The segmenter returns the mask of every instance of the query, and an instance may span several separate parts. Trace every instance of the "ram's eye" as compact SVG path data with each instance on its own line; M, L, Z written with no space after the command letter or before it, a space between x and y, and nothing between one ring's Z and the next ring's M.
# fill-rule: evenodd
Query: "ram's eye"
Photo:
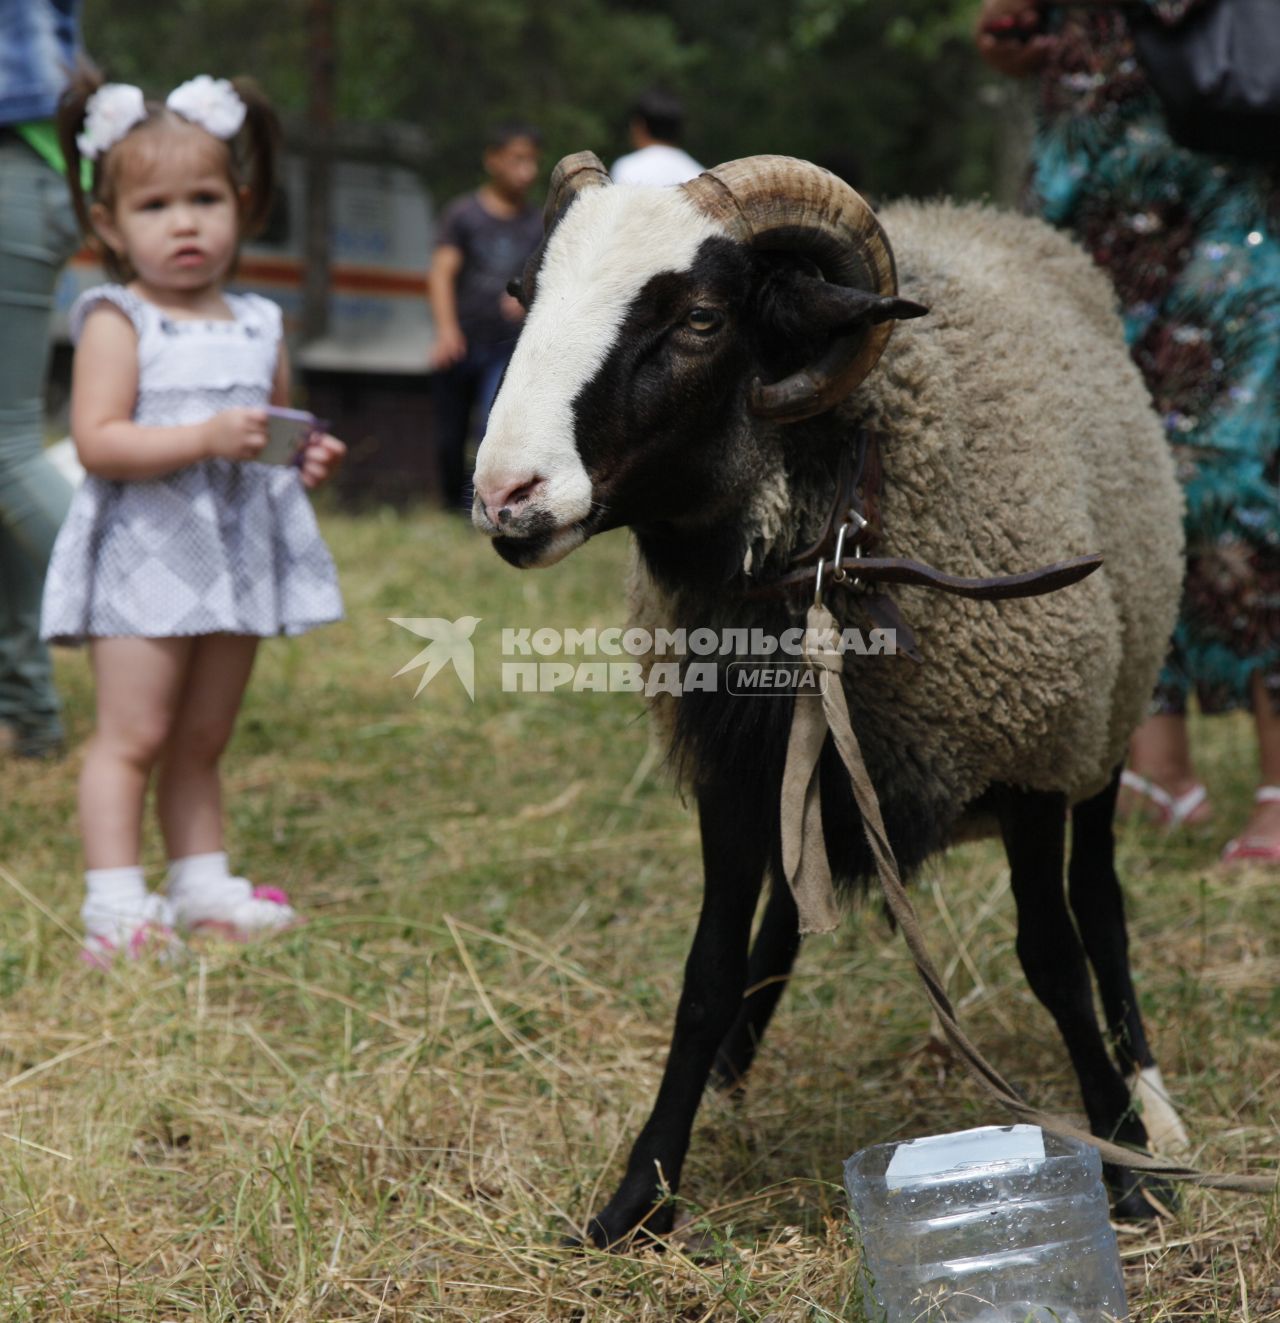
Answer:
M695 307L688 313L685 323L688 328L700 334L708 334L717 330L721 326L723 319L722 314L714 309L702 307Z
M522 280L517 277L512 279L507 283L506 292L520 303L524 304L524 293Z

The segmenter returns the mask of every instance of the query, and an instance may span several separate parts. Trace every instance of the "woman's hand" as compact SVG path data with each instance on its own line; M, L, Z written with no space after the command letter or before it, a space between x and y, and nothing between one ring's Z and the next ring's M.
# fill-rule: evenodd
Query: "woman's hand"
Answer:
M1021 77L1037 72L1045 63L1054 45L1054 38L1037 30L1042 16L1036 0L983 0L975 34L978 51L986 63L1003 74Z
M329 479L341 464L347 450L344 443L331 435L318 433L310 438L304 450L300 469L304 485L309 489L317 487Z

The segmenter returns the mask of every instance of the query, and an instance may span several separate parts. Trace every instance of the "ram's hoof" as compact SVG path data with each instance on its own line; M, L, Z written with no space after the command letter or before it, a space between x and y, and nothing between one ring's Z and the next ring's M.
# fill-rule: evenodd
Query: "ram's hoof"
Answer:
M674 1209L668 1204L648 1205L640 1211L624 1210L611 1205L589 1220L584 1234L571 1234L562 1242L565 1247L579 1249L589 1247L623 1253L629 1249L660 1245L674 1225Z
M745 1096L747 1084L747 1071L727 1061L717 1061L713 1067L710 1077L710 1085L714 1091L730 1098L736 1102L741 1102Z
M1180 1204L1179 1191L1174 1183L1151 1175L1147 1175L1128 1169L1108 1165L1104 1167L1104 1175L1111 1199L1114 1218L1119 1221L1150 1221L1163 1216L1171 1216Z

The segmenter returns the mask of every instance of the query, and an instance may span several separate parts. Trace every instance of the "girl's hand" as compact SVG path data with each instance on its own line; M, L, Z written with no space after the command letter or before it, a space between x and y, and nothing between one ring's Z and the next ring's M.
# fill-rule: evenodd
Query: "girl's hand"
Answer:
M266 410L262 408L234 407L215 414L206 424L206 447L208 455L237 461L254 460L261 451L268 439Z
M978 50L984 61L999 72L1013 76L1024 76L1036 72L1044 65L1054 45L1053 38L1037 30L1042 17L1037 0L983 0L975 35Z
M343 442L328 434L314 434L305 446L300 472L306 488L315 488L330 478L340 465L348 449Z

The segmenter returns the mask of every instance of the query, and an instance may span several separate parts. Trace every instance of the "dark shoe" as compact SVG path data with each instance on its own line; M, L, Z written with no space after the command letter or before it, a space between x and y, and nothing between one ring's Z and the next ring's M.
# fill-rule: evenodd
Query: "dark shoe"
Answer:
M11 758L45 761L55 761L63 757L66 751L64 738L60 728L26 731L6 722L0 722L0 759Z

